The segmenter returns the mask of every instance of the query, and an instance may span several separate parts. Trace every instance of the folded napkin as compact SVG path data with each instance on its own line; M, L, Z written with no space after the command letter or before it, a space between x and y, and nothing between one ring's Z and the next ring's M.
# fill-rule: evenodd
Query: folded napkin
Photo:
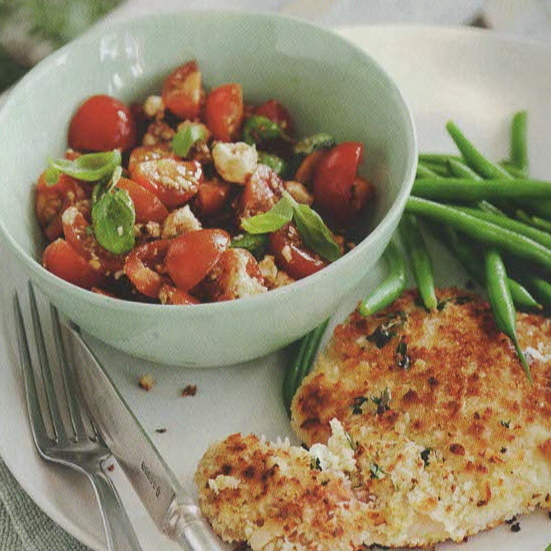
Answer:
M2 460L0 458L0 550L8 551L89 551L88 547L84 546L58 526L44 513L40 510L19 485Z

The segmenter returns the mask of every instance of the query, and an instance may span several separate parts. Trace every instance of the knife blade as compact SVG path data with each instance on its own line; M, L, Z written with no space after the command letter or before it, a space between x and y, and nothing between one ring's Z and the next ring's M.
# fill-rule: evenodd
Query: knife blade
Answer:
M188 493L184 490L129 407L109 376L83 339L77 327L66 323L62 323L62 332L68 349L72 354L68 357L74 359L74 367L82 396L99 431L159 530L178 543L186 551L228 551L230 548L219 540Z

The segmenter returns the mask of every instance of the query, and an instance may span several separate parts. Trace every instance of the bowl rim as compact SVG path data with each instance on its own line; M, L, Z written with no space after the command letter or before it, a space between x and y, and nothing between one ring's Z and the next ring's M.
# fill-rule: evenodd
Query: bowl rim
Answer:
M115 31L132 32L134 26L151 26L176 18L206 18L210 17L272 21L309 29L346 44L352 50L366 59L368 64L388 82L394 100L400 104L407 123L407 145L410 155L400 190L390 207L376 226L350 251L318 272L291 284L260 294L236 300L188 305L171 305L130 301L95 293L72 284L56 276L44 268L40 262L22 249L6 226L4 220L0 217L0 232L17 258L37 276L38 280L60 292L68 291L75 294L75 299L84 301L91 306L106 306L115 311L124 311L129 314L143 314L161 310L167 315L182 312L194 315L214 314L237 308L234 304L241 304L240 308L253 308L267 306L289 293L294 293L304 287L316 288L318 280L339 269L345 263L350 263L383 234L388 231L404 209L413 185L416 171L418 152L418 142L415 123L409 103L393 78L384 67L365 50L334 30L293 16L260 11L194 9L160 13L153 15L140 15L129 19L110 21L94 26L79 37L58 49L40 62L21 78L9 92L6 100L0 108L0 124L13 103L17 100L17 94L39 79L42 73L50 70L69 52L86 44L96 44L102 37Z

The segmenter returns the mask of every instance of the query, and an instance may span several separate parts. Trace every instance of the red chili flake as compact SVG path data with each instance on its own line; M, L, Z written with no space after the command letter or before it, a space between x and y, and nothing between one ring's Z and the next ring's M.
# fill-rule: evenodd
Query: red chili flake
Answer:
M195 396L197 392L197 385L193 385L189 384L190 385L187 385L182 389L181 394L182 397Z
M111 472L114 471L115 466L114 464L110 464L109 466L108 464L107 470Z

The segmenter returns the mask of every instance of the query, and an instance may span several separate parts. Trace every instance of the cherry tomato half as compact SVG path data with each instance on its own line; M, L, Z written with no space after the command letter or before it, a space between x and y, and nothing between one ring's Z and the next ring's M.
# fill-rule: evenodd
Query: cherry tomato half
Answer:
M270 250L274 255L277 266L294 279L301 279L310 275L324 268L328 263L315 253L305 247L295 225L290 223L274 233L269 234Z
M232 186L230 183L214 179L216 180L206 181L199 186L195 203L201 215L205 217L213 216L221 212L226 204L228 203L232 190Z
M362 160L363 150L363 144L356 142L342 142L325 154L317 164L314 179L314 196L315 202L320 208L325 213L337 224L341 226L349 225L352 219L357 213L357 206L353 201L353 188L359 166Z
M170 158L163 159L155 160L138 163L131 172L131 179L154 194L170 209L181 206L188 202L197 192L198 187L203 180L202 165L196 161L181 161Z
M198 68L196 61L191 61L174 70L164 81L161 96L165 107L180 118L187 119L193 119L199 116L201 107L201 103L204 93L202 86L202 76Z
M60 174L55 184L49 186L46 182L46 176L44 172L39 178L37 185L35 199L35 210L40 225L49 241L53 241L62 236L63 230L61 218L63 212L70 206L74 205L79 201L86 198L87 194L84 188L73 178L64 174Z
M138 223L157 222L161 224L168 215L168 210L158 197L142 186L131 180L121 177L117 183L117 187L126 190L130 196L135 207L136 221Z
M127 150L134 146L137 140L137 132L134 117L127 105L113 97L106 95L95 95L87 99L78 109L71 120L68 135L68 142L70 147L77 150L102 151L107 151L115 149Z
M183 305L198 304L201 302L199 300L188 293L182 290L172 286L168 284L163 284L160 289L159 293L159 297L163 304Z
M63 230L66 240L71 247L81 256L90 262L94 268L106 274L113 274L123 269L124 261L124 256L111 253L99 244L94 235L89 223L81 212L74 205L65 210L62 216Z
M158 298L161 287L165 282L165 278L159 274L160 267L164 266L164 262L167 251L171 243L171 240L156 240L134 248L127 256L124 267L124 272L138 291L147 296L153 298Z
M244 107L242 89L241 85L234 83L230 83L217 87L210 92L207 98L205 108L205 115L206 123L214 138L218 140L228 142L233 140L237 135L242 123L244 114Z
M104 275L101 271L94 269L88 261L77 253L64 239L59 238L48 245L44 251L42 257L42 264L47 270L68 282L83 288L90 289L101 284L104 279Z
M274 122L289 135L293 134L294 127L294 123L290 113L282 104L272 98L259 106L254 111L255 115L263 116Z
M131 174L139 163L147 161L153 161L166 158L179 159L179 158L172 150L169 145L164 143L152 146L140 146L133 149L132 150L129 156L128 165L128 170Z
M231 237L225 231L218 229L204 229L185 233L174 239L168 250L165 261L167 271L177 287L184 291L188 291L197 285L211 270L229 245Z
M283 191L283 183L275 171L266 165L259 164L254 173L247 179L241 195L239 199L237 211L240 218L248 218L255 215L266 212L271 209L280 198Z

